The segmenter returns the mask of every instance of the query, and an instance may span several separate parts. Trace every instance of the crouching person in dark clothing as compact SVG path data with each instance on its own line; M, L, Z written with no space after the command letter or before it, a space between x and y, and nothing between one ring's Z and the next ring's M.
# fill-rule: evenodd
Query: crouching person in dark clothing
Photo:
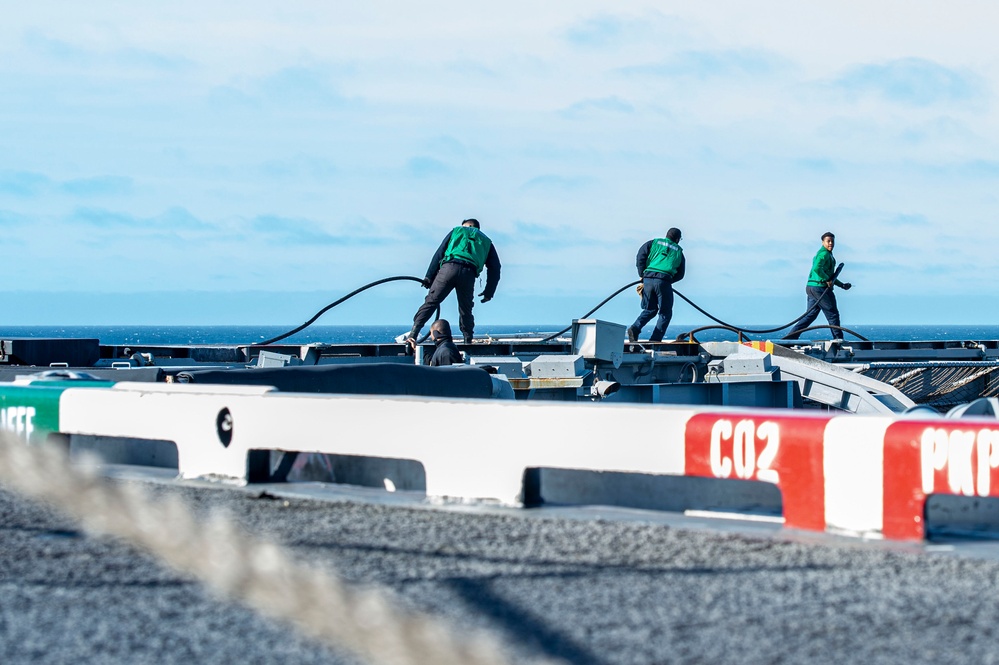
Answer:
M451 328L449 322L444 319L440 319L431 324L430 335L435 345L435 350L429 361L429 366L447 366L453 364L463 364L464 360L461 353L453 342ZM416 341L411 337L405 341L415 350Z

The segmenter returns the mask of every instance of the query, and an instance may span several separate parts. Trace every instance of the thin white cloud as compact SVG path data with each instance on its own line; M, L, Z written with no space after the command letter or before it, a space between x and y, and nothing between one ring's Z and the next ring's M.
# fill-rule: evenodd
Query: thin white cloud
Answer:
M321 181L327 181L338 174L338 169L334 162L327 158L318 156L301 154L285 159L270 159L260 165L258 171L263 177L284 180L311 179Z
M984 96L985 89L980 77L970 71L951 68L923 58L910 57L886 62L860 65L851 68L832 83L834 88L849 96L875 95L888 102L921 107L937 104L960 103L975 100Z
M24 44L30 50L47 57L68 61L78 61L85 60L88 54L84 49L62 40L53 39L43 34L35 28L26 32L23 37Z
M414 156L407 161L406 168L407 172L412 176L416 178L435 178L451 176L455 173L454 169L444 161L430 156Z
M672 55L660 62L619 67L618 72L625 75L680 79L689 78L703 81L714 79L728 79L767 78L793 69L791 63L785 58L777 54L761 49L741 49L737 50L695 50L683 51Z
M13 211L0 209L0 227L27 226L30 222L30 218L22 214Z
M429 151L442 156L461 158L468 156L469 152L468 146L462 141L453 136L444 134L433 138L425 142L425 147Z
M666 15L655 9L647 10L638 15L623 13L601 13L588 16L570 25L563 33L565 39L572 46L579 49L614 50L644 46L649 44L668 43L673 45L690 43L695 39L692 33L696 32L696 28L687 21L674 15Z
M63 39L52 37L37 29L28 29L23 36L23 42L30 51L45 58L57 61L61 64L81 68L91 68L110 65L127 68L156 70L162 72L173 72L187 70L194 67L196 63L181 55L162 53L133 46L108 46L104 48L97 48Z
M320 67L295 66L284 68L268 76L259 82L259 92L270 102L284 105L293 104L314 104L324 106L337 106L345 103L346 99L336 90L334 82L329 73Z
M570 118L575 118L594 113L618 113L629 114L635 111L634 106L628 102L616 96L612 96L599 99L590 99L577 102L560 112L563 117Z
M80 206L62 220L73 226L83 226L116 233L125 230L129 230L140 233L152 233L167 231L175 233L184 232L215 232L219 230L218 226L198 218L182 207L176 206L154 216L142 216L123 211L119 211L96 207L86 207ZM99 242L105 242L106 238L101 238Z
M104 197L118 197L128 195L133 192L134 181L131 177L111 175L92 176L57 180L40 173L23 171L0 173L0 196L5 195L25 199L38 199L42 197L50 197L57 194L81 198Z
M59 188L67 194L82 197L105 196L118 196L132 194L134 187L132 178L120 176L95 176L97 177L79 178L67 180L60 184Z
M15 172L0 173L0 195L6 195L25 198L33 198L46 192L52 185L52 180L43 174L22 171Z
M889 225L903 227L930 227L930 220L926 215L915 213L899 213L886 220Z
M578 191L590 186L594 183L593 178L584 176L565 176L553 174L546 174L534 177L524 183L520 188L524 190L558 190L567 192Z
M792 216L797 218L815 221L840 221L846 219L869 219L876 215L869 210L859 208L835 207L829 208L824 208L812 207L791 211Z
M325 230L321 224L313 220L282 217L277 215L262 215L246 221L246 227L249 232L266 237L268 243L275 243L287 246L376 246L388 244L390 239L376 236L353 234L337 234Z
M510 228L504 231L493 231L488 235L504 247L518 245L530 247L550 247L555 246L564 247L596 247L605 246L606 240L595 238L585 233L581 233L567 225L516 220Z

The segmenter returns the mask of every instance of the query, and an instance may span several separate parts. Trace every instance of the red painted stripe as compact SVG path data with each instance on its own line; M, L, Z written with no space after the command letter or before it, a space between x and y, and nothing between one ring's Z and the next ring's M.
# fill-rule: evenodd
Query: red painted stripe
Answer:
M694 415L688 422L685 433L686 475L721 478L756 480L777 484L782 494L786 527L823 531L826 527L823 452L825 428L832 417L772 417L768 414L707 414Z

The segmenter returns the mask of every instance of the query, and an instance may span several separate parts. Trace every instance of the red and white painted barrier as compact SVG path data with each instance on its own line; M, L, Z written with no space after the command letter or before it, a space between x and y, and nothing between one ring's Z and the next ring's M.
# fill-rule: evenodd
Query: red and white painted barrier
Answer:
M701 412L688 421L685 434L685 474L717 478L755 480L776 484L782 492L786 525L798 528L824 531L826 524L824 510L824 482L821 444L830 417L800 416L777 416L778 411L751 414Z
M885 502L883 531L886 538L917 539L924 537L924 528L922 510L926 497L931 494L947 494L970 497L999 497L999 423L991 421L951 420L953 421L895 422L889 426L884 438L885 456L883 487Z
M924 538L924 508L927 495L999 496L999 422L862 416L768 409L727 409L615 404L541 403L496 400L455 400L426 398L304 395L225 386L171 385L119 383L111 390L67 389L60 402L60 430L65 433L176 441L181 478L210 477L246 481L248 452L254 448L416 460L425 467L427 495L515 502L522 491L525 469L539 467L751 480L775 484L782 492L786 527L881 535L895 539Z

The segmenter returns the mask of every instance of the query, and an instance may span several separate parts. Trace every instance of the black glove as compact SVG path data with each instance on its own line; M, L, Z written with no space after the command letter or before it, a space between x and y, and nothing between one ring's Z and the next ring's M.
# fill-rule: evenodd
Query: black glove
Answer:
M483 293L477 294L482 297L481 301L479 302L484 303L485 303L491 300L493 296L485 296L485 295L484 291Z
M432 282L429 278L425 277L421 282L422 286L428 290L431 286Z
M852 284L850 283L844 283L841 287L845 290L849 290L852 288Z

